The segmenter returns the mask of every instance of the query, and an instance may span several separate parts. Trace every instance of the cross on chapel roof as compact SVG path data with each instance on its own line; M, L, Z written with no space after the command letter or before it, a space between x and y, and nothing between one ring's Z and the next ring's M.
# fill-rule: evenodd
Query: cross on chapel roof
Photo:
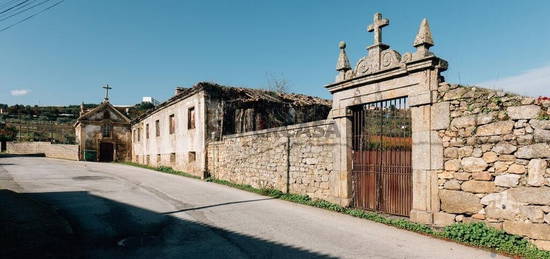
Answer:
M106 102L110 101L109 100L109 96L108 96L110 88L111 89L113 88L111 87L107 84L106 85L101 88L103 88L107 91L106 92L104 100Z

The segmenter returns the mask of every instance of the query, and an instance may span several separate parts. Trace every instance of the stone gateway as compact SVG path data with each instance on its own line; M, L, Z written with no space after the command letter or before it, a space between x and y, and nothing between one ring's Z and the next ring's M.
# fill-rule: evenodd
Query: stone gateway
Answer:
M411 209L405 213L392 213L394 214L409 215L415 221L429 224L433 223L433 214L439 211L439 199L433 194L437 193L437 170L443 169L443 147L440 139L437 135L437 130L448 125L449 120L444 112L445 108L437 104L436 94L438 87L443 81L440 72L447 70L447 62L428 51L434 44L427 19L423 20L413 45L417 50L412 53L401 54L382 42L381 27L390 23L388 19L381 19L382 15L377 13L369 30L375 31L374 44L368 47L368 55L360 59L354 69L338 62L336 82L325 87L333 94L332 108L329 118L334 120L340 133L340 144L335 148L334 152L338 158L335 162L336 173L341 176L339 197L342 205L348 205L352 201L366 199L378 203L390 202L394 207ZM365 105L371 106L363 116L386 110L401 109L409 114L411 120L395 120L387 126L392 129L370 131L364 125L354 126L357 120L361 123L370 121L352 115L352 110ZM356 149L349 140L357 136L366 136L370 139L365 141L360 137L360 141L370 143L366 150L400 150L397 159L394 153L366 159L355 154L365 151ZM393 100L402 100L407 104L401 108L396 105L384 107L375 104L382 102L387 102ZM410 142L411 152L407 153L402 147L394 147L403 141ZM346 45L342 44L338 60L348 60L343 49ZM398 137L402 139L390 141L379 141L378 145L371 140ZM371 175L370 183L356 183ZM405 172L410 172L410 178L404 177ZM366 170L352 170L359 166ZM390 212L386 210L375 209L385 212ZM351 170L357 173L350 174ZM407 188L411 188L410 194Z

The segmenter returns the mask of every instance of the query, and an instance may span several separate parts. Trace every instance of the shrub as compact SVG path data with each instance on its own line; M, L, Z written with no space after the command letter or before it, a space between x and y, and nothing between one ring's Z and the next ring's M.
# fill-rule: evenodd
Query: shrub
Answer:
M487 226L483 223L479 222L473 223L455 224L445 227L441 236L454 240L478 246L493 248L499 250L503 250L504 247L512 247L525 248L528 243L526 240L518 236L508 234L503 231L492 228Z
M173 168L164 166L157 167L147 166L149 165L144 165L132 162L119 162L122 164L138 167L157 171L165 173L183 176L191 178L200 179L200 177L184 172L175 170Z
M480 247L492 248L498 251L508 253L514 255L522 255L528 258L550 258L550 252L539 250L525 239L519 236L506 233L506 232L489 227L481 222L477 222L473 223L458 223L445 227L439 235L446 238L460 242Z

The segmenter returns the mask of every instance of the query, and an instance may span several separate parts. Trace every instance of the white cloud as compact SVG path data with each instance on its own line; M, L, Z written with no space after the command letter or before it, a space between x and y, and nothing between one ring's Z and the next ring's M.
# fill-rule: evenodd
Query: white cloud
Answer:
M528 70L518 75L508 77L500 79L482 82L475 85L496 89L500 89L522 95L535 97L544 96L550 96L550 66L545 66L539 68Z
M14 89L16 90L11 90L10 92L12 96L23 96L28 94L32 91L31 90L25 89Z

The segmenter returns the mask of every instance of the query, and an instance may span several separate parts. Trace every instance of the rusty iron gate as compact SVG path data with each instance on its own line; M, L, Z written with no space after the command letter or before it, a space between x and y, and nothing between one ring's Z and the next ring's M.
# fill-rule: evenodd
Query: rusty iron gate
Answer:
M352 138L353 152L352 187L353 195L353 205L357 208L372 210L395 215L409 216L412 204L411 130L411 121L410 110L407 104L407 97L394 99L360 105L352 107L353 139Z

